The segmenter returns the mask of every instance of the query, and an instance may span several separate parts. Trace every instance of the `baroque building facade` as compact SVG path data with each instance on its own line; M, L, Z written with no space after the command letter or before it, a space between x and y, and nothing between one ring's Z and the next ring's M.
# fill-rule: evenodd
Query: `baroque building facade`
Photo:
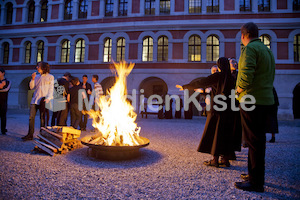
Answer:
M240 40L241 35L240 28L244 23L252 21L258 25L260 38L273 52L276 64L276 75L274 84L280 100L279 117L285 119L293 119L293 91L300 81L300 2L293 0L124 0L1 0L0 29L0 65L6 69L8 79L12 81L12 87L9 97L9 107L27 108L31 93L28 87L31 73L35 70L36 62L41 61L48 62L51 66L51 73L57 78L67 71L80 78L83 74L87 74L90 81L93 74L98 74L105 90L113 83L113 75L109 69L113 62L125 61L135 63L134 69L128 78L128 90L136 89L139 97L140 89L144 89L145 96L152 94L170 94L183 95L175 88L175 84L185 84L210 74L210 69L219 57L239 58L242 46Z

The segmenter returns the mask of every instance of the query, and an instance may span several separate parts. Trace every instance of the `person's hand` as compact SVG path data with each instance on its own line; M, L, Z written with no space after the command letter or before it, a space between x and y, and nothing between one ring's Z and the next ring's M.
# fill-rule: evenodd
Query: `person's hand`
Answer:
M35 80L36 74L36 72L32 73L31 78L32 76L32 80Z
M176 89L177 88L181 91L183 91L183 87L180 85L176 85Z
M43 100L46 102L44 103L48 103L47 104L51 101L48 99Z
M87 92L89 95L92 94L91 90L89 88Z
M200 93L204 93L203 89L199 88L198 89L194 89L194 91Z

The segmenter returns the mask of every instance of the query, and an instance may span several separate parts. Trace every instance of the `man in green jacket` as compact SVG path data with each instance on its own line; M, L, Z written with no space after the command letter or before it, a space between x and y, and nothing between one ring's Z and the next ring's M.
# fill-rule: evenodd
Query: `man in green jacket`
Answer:
M240 102L241 121L245 140L249 148L248 157L248 175L242 173L241 178L245 180L242 182L236 182L235 185L238 189L249 191L264 192L265 157L266 137L265 130L267 114L274 103L274 99L272 91L275 72L275 64L274 57L270 49L265 46L258 38L258 28L256 24L250 22L245 24L241 28L241 40L244 46L239 61L239 69L236 86L236 90L237 98Z

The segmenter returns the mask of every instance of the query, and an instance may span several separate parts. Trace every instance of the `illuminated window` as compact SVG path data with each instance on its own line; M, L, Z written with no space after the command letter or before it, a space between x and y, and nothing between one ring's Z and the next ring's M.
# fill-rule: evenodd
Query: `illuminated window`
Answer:
M26 63L30 63L31 59L31 49L32 43L31 42L27 42L25 45L25 58L24 62Z
M85 40L81 39L80 39L76 42L75 53L75 62L84 62L85 52Z
M125 38L121 37L123 38L119 38L117 41L117 62L125 60Z
M73 7L72 4L72 0L67 0L65 1L64 14L64 20L68 20L72 19L72 11Z
M48 6L48 1L44 1L41 5L41 16L40 21L42 22L46 22L47 20Z
M243 11L241 12L246 11L247 12L248 11L252 11L251 6L251 0L240 0L240 11Z
M155 0L145 0L145 15L155 15Z
M6 6L6 24L12 24L13 9L13 4L11 3L7 3Z
M258 11L266 12L270 11L270 0L258 0Z
M37 44L37 62L40 62L44 60L44 42L43 41L39 41Z
M202 1L200 0L189 0L189 13L201 13L201 7Z
M298 35L294 36L294 40L293 44L294 48L294 61L296 62L300 62L300 34L296 34Z
M8 64L9 58L9 43L5 42L3 45L3 64Z
M271 47L270 36L263 34L265 35L262 35L259 37L264 44L265 45L270 49Z
M80 0L79 2L78 17L79 18L87 18L88 6L88 0Z
M170 0L160 0L160 14L170 14Z
M200 37L196 35L192 35L189 39L189 43L188 44L189 48L188 52L189 56L189 61L201 61L201 41Z
M160 38L159 36L158 43L157 60L160 61L168 61L168 38L165 36L161 36Z
M105 9L105 16L113 16L113 12L114 2L113 0L106 0Z
M110 38L106 38L104 44L104 51L103 62L111 62L111 58L112 46L112 40Z
M219 11L219 0L207 0L207 13L218 13Z
M207 61L217 61L219 57L219 40L216 35L212 35L207 38L207 46L206 51L207 57Z
M121 16L127 16L128 6L128 1L126 0L119 0L119 4L118 15Z
M143 46L142 61L153 61L153 38L148 36L149 37L144 38L143 42Z
M61 62L63 63L67 63L69 62L70 52L70 42L69 40L65 40L62 42L61 53Z
M31 1L28 6L28 23L33 23L34 21L35 6L35 2L33 1Z

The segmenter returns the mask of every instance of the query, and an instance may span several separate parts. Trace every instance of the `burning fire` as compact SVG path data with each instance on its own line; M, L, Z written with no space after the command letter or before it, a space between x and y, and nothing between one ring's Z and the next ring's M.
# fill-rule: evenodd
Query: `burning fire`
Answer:
M127 97L126 79L132 70L135 64L130 63L129 65L125 62L121 62L119 63L114 63L114 69L116 82L107 92L107 96L102 95L97 103L99 104L100 111L89 111L87 112L93 120L93 125L100 133L92 137L90 143L109 146L134 146L138 145L143 144L143 140L139 138L139 134L141 129L135 122L137 115L134 111L133 106L128 102Z

